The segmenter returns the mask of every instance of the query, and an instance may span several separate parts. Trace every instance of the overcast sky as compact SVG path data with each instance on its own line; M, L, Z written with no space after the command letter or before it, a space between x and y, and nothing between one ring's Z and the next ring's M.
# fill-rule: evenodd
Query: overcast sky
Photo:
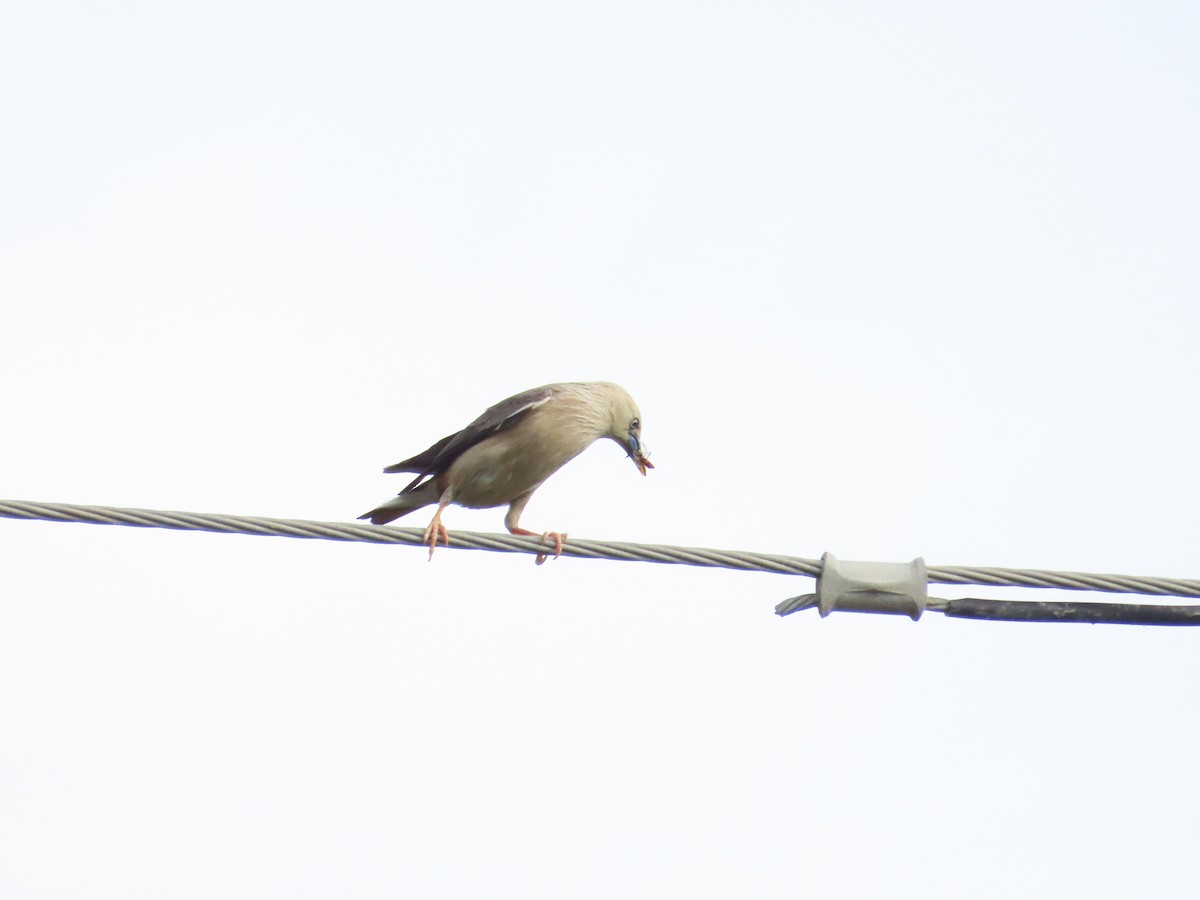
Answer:
M382 472L516 391L557 380L616 380L638 399L655 469L643 480L613 444L596 445L538 491L521 524L586 537L863 559L1200 577L1196 538L1200 289L1200 11L1191 3L268 3L10 3L0 16L0 376L3 387L0 497L350 521L404 486ZM537 568L528 556L361 545L0 520L0 896L23 898L1193 897L1200 826L1200 634L1186 629L1013 624L804 612L779 620L773 605L812 588L810 579L563 558ZM449 529L501 531L504 510L448 510Z

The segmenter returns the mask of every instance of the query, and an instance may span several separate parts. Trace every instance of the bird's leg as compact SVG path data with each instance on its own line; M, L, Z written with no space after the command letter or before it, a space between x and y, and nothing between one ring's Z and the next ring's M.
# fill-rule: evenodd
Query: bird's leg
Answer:
M519 517L532 493L518 498L511 504L505 518L505 526L511 534L524 536L539 536L536 532L530 531L519 526ZM554 557L557 558L561 555L562 547L568 536L568 533L546 532L541 534L542 541L552 538L555 543ZM542 565L548 557L543 553L539 553L534 561L538 565Z
M542 534L542 539L543 543L548 537L554 540L555 546L554 558L558 558L561 554L564 542L568 539L568 534L565 532L560 533L551 531ZM539 554L535 560L535 564L543 564L546 558L544 554Z
M452 492L448 490L442 494L435 516L425 530L423 536L423 542L429 545L429 560L431 560L438 540L443 540L446 546L449 546L449 537L447 529L441 522L441 515L446 506L452 502L453 498Z
M441 516L444 505L440 505L433 519L424 531L423 538L423 542L429 545L429 559L431 560L438 540L440 539L449 547L449 542L448 531L441 522Z
M549 538L554 540L555 545L554 558L558 558L561 554L563 546L568 537L566 532L561 533L550 531L541 534L540 536L543 543ZM521 528L508 528L511 534L525 536L539 536L538 533ZM539 553L535 559L535 564L542 565L548 557L543 553Z

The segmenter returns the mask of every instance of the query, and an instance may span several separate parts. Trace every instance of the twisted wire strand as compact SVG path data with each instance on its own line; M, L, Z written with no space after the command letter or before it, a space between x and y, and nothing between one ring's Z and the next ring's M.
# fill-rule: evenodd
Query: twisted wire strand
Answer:
M350 523L11 500L0 500L0 517L20 519L161 528L238 534L423 546L422 529ZM927 572L930 583L1060 589L1200 598L1200 580L991 567L929 566ZM563 556L582 558L678 564L816 577L821 573L821 560L772 554L652 544L572 539L563 546ZM457 531L450 534L451 548L534 554L546 552L546 545L532 537Z

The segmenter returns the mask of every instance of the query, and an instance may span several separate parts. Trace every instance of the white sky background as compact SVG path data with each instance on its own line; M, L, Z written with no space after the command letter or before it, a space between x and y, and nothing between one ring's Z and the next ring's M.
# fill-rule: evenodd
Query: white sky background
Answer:
M1200 17L1194 4L275 3L8 4L0 21L0 378L4 379L0 497L349 520L403 487L381 467L418 451L510 393L552 380L617 380L639 400L656 469L644 480L610 443L594 447L538 492L522 523L591 537L858 558L1196 576L1196 336L1200 323ZM1199 635L1191 631L803 614L778 620L773 605L812 586L808 579L565 559L538 568L525 556L380 547L0 520L0 895L7 897L1192 897L1196 890ZM450 529L500 530L504 510L452 510Z

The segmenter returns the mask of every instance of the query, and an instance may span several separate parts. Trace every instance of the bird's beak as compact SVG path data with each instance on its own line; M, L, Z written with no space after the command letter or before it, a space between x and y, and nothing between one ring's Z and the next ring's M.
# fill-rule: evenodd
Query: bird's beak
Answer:
M630 458L643 476L647 475L647 470L655 467L653 465L646 456L643 448L636 436L630 434L627 445Z

